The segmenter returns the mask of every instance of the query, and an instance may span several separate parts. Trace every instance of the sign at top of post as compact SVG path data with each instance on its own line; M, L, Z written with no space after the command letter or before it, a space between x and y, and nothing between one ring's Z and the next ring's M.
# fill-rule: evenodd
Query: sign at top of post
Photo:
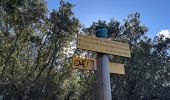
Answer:
M119 42L113 41L106 39L89 36L87 36L80 34L78 34L77 44L77 48L80 49L88 50L93 51L104 53L109 54L117 55L119 56L130 57L130 51L129 46L128 44Z
M104 25L102 25L96 28L96 37L102 38L106 38L107 36L108 31L106 26Z

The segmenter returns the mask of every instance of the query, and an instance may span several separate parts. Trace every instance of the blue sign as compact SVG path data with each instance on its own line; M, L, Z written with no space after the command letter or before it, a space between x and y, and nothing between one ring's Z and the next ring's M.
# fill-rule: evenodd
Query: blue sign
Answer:
M98 37L102 38L102 37L106 38L107 36L108 31L106 26L100 26L96 28L96 37Z

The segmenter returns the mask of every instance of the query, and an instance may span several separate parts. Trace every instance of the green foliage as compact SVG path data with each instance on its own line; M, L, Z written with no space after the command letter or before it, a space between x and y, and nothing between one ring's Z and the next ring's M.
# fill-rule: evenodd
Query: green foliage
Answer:
M58 10L54 10L48 18L47 11L47 7L45 1L41 0L29 1L11 0L1 0L1 7L0 11L2 14L0 17L1 21L0 30L0 78L0 95L2 95L4 100L9 99L41 99L39 100L46 99L56 99L61 97L66 98L74 97L75 93L75 85L70 68L70 57L64 53L64 48L66 48L73 39L77 32L79 27L79 23L78 19L74 17L72 10L73 5L69 3L62 1L60 2L60 6Z

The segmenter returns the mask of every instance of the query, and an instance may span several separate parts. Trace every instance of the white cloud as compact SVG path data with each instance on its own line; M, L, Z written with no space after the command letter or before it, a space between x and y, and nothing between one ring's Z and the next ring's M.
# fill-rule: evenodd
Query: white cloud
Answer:
M170 29L168 30L163 30L161 31L157 34L158 36L163 35L165 40L165 38L170 38Z

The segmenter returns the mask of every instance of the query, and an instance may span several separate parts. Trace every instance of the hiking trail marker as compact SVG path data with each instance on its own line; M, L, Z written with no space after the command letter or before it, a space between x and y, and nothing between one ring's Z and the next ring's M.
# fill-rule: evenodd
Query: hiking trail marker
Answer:
M83 69L92 70L96 70L94 69L95 67L95 60L87 58L82 58L74 56L72 58L72 68Z
M104 24L100 24L96 29L96 37L81 35L83 34L78 34L77 43L77 48L80 49L93 51L97 52L96 58L97 74L97 97L98 95L97 100L112 100L111 90L110 81L110 72L118 72L122 74L124 74L124 66L120 64L111 64L109 65L109 59L107 54L109 54L126 57L131 57L130 55L130 51L129 46L128 44L119 42L113 41L107 39L108 35L108 33L107 26ZM82 61L80 61L77 66L79 65L83 66L87 65L87 66L89 65ZM110 69L109 66L111 66L113 66L112 65L116 68L114 68ZM115 66L119 66L120 67L116 67Z

